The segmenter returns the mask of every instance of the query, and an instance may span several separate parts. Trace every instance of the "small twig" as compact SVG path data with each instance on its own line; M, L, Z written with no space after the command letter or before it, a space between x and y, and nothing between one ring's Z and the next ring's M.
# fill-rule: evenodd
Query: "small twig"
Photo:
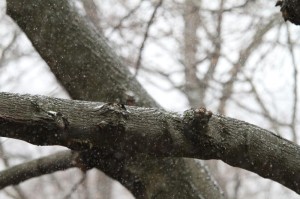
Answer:
M143 0L139 3L139 4L128 12L125 16L121 18L118 24L113 27L112 31L108 34L109 36L109 37L118 29L122 26L123 22L127 19L133 14L140 8L143 1Z
M293 78L294 82L293 93L294 97L293 99L292 116L291 127L293 135L293 140L296 144L298 139L297 136L296 127L297 121L297 117L298 99L298 71L295 57L294 50L294 46L291 40L290 33L288 25L285 27L287 28L288 48L290 52L291 57L293 66Z
M135 75L133 76L137 76L138 70L139 70L142 58L142 56L144 48L146 41L148 38L149 30L151 26L152 25L158 9L162 4L163 0L159 0L159 1L155 7L149 21L148 21L145 33L144 32L144 37L142 42L140 48L137 61L135 67L136 71L135 69Z
M84 181L86 179L86 175L84 172L80 180L75 184L73 186L69 192L65 197L62 198L64 199L70 199L72 195Z

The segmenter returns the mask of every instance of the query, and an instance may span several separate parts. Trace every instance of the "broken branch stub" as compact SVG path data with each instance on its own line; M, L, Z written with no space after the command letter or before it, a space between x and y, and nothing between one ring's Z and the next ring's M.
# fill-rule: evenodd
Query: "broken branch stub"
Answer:
M203 107L196 109L190 109L184 112L183 117L184 131L184 135L194 144L198 144L201 140L201 134L205 133L207 131L208 123L212 115L212 112L207 110Z

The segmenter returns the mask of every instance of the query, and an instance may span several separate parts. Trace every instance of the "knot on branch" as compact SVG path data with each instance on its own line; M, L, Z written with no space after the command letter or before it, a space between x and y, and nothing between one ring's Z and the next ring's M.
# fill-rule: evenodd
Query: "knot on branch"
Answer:
M67 118L66 118L61 114L63 113L52 111L47 111L47 114L52 117L53 120L58 128L64 130L69 126L69 122L68 122Z
M212 115L212 112L207 110L203 107L196 109L190 109L184 112L183 118L184 128L184 133L187 138L194 143L198 143L198 142L200 138L200 134L206 132L208 124L209 121Z
M98 113L101 115L105 115L109 114L110 115L114 115L115 117L115 119L119 119L124 118L122 119L127 119L128 117L129 112L127 110L124 104L114 103L108 103L103 105L99 108L97 108Z
M300 25L300 1L292 0L278 0L275 6L280 6L281 8L280 10L285 21L289 21L297 25Z
M102 137L105 142L108 146L112 146L113 143L117 144L121 140L122 140L125 134L125 123L129 116L129 112L123 104L113 103L109 103L102 105L97 111L99 115L99 116L103 117L103 120L99 123L98 124L98 128L99 132L103 134Z

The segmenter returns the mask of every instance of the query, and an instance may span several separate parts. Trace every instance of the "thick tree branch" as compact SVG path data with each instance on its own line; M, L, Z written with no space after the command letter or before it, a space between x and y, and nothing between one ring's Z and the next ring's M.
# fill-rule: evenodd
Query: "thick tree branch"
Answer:
M100 148L108 152L111 150L126 151L127 154L134 155L138 153L142 153L165 157L177 155L186 154L192 149L190 145L186 145L186 139L182 132L184 127L180 116L157 109L134 107L127 107L117 104L107 104L92 102L76 101L61 99L54 99L46 97L3 93L0 96L0 123L1 131L0 136L20 139L36 145L59 145L68 147L75 150L84 150L96 148Z
M69 5L67 1L53 0L49 1L37 0L7 0L7 12L18 24L26 34L36 49L68 92L73 99L90 100L97 101L110 102L133 103L138 106L154 107L158 106L122 64L111 48L107 45L105 40L100 33L83 20ZM157 159L146 156L138 156L134 158L129 158L125 161L120 161L111 154L106 156L108 158L112 156L110 160L103 160L107 163L97 167L121 182L138 198L167 198L171 195L175 198L223 198L222 194L206 171L204 174L200 169L193 169L200 165L191 159L177 160L166 159L157 161Z
M63 1L53 0L49 1L35 0L28 1L12 0L7 0L7 14L11 16L18 24L26 34L35 48L41 56L47 63L54 74L70 94L73 99L93 101L98 101L100 97L104 102L111 102L118 101L122 103L126 103L128 99L128 94L135 96L135 103L140 106L158 106L156 102L151 98L129 72L127 68L123 66L120 59L108 45L104 37L69 5L68 1Z
M36 96L1 93L0 98L0 136L20 139L38 145L60 145L79 150L98 150L110 152L112 151L120 157L134 157L138 154L146 154L158 157L185 157L203 159L219 159L233 166L243 168L280 183L300 194L300 176L296 174L300 173L300 147L268 131L253 125L234 119L212 114L204 109L188 110L182 116L156 109L125 106L118 104L106 104L94 102L75 101ZM90 166L97 166L97 162L94 157Z

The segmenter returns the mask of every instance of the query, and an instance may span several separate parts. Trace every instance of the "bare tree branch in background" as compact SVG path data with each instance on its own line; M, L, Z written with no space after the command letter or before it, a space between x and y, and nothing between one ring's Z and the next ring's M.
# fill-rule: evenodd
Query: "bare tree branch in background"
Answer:
M292 62L293 66L293 79L294 83L293 88L293 97L294 95L293 101L291 125L291 129L293 134L293 140L296 144L298 142L298 138L296 130L297 118L298 100L298 69L295 57L293 41L292 43L291 38L291 34L288 27L289 27L287 24L286 28L287 27L288 44L288 48L290 52Z
M233 91L233 87L238 74L242 69L243 68L255 49L256 49L262 44L262 40L265 35L269 30L273 28L276 23L277 17L277 16L273 17L273 18L266 22L259 23L256 29L255 27L256 32L253 36L253 38L247 46L239 52L239 56L235 63L234 63L230 72L230 76L228 81L223 84L223 88L218 109L218 113L223 114L227 113L225 111L226 104L231 95Z
M135 66L135 77L138 73L138 71L140 67L142 60L143 52L145 45L146 42L148 38L148 36L150 29L151 26L154 21L158 8L162 5L163 1L164 0L159 0L157 4L155 6L152 14L147 24L146 28L141 45L139 51L138 57Z
M100 20L99 15L100 17L99 10L96 5L94 1L95 0L82 0L83 6L86 12L87 17L97 29L98 31L102 33L102 28L100 26Z
M142 3L145 0L141 0L138 4L137 6L136 6L132 9L124 16L121 18L119 22L115 25L114 26L112 30L108 35L110 35L115 31L121 28L123 24L123 22L133 15L140 7Z
M205 85L200 85L200 81L197 77L197 60L196 56L197 52L197 48L201 41L199 41L197 35L197 31L199 27L201 18L199 12L199 5L201 4L201 0L195 3L195 1L184 1L184 9L183 14L184 22L185 28L184 26L183 44L182 49L183 59L183 63L185 70L185 91L189 100L191 107L198 107L203 106L204 97L205 91Z
M13 188L17 194L19 196L17 197L21 199L25 199L27 198L26 195L19 186L13 186ZM6 168L9 168L10 166L9 162L7 158L2 158L2 160ZM5 154L5 150L1 142L0 144L0 154Z

